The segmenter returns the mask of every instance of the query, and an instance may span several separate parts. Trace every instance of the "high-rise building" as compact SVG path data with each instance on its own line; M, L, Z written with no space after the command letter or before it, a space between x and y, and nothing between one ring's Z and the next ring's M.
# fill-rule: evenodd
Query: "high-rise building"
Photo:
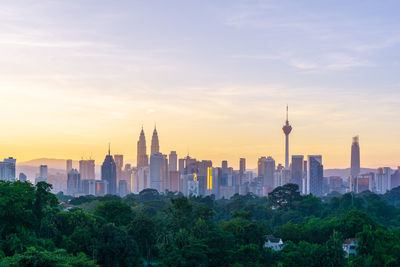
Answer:
M397 170L391 175L391 189L395 188L399 186L400 186L400 165Z
M304 168L304 156L302 155L294 155L292 156L291 173L291 178L290 182L299 186L299 190L302 191L302 184L304 171L303 166Z
M269 189L266 191L271 191L274 187L274 183L275 177L274 172L275 174L275 161L272 157L268 156L270 157L263 157L259 158L258 163L258 175L262 180L262 186Z
M94 179L84 179L86 180L81 180L81 192L85 195L91 195L95 196L96 194L96 180Z
M150 157L150 188L155 189L159 192L164 192L165 190L166 176L166 156L158 152L154 152Z
M351 174L349 174L353 177L357 177L359 175L360 171L360 155L359 138L358 136L354 136L353 139L351 149Z
M142 127L137 145L137 167L144 167L148 166L148 158L146 150L146 141L144 132Z
M289 134L291 133L292 129L291 125L289 124L288 117L288 105L286 108L286 122L282 129L285 135L285 169L288 170L289 168Z
M322 194L323 180L323 173L322 156L320 155L309 155L308 158L308 163L307 190L307 194L312 194L315 196L321 196Z
M16 167L16 159L15 159L11 157L4 159L4 161L0 162L0 180L8 181L12 182L15 181L16 173L15 169Z
M120 180L118 186L119 196L122 197L126 196L128 193L128 184L126 180Z
M81 180L91 179L95 179L95 161L93 160L80 160L79 163L79 172L81 176Z
M21 172L19 175L19 181L22 182L26 182L27 180L27 176L23 173Z
M108 187L109 185L107 181L105 180L96 180L95 183L95 190L96 196L103 196L107 194L108 194L109 190Z
M80 174L76 169L72 169L68 174L67 185L67 194L73 196L74 196L80 192L81 184L81 179Z
M224 173L228 173L228 161L224 160L223 160L221 164L223 174Z
M47 181L48 177L48 166L46 165L40 165L40 176L43 180Z
M245 176L246 168L246 159L244 158L240 158L239 165L239 173L240 185L244 184L247 180Z
M116 166L113 158L111 154L110 153L110 149L109 147L108 155L106 155L105 159L101 167L101 179L102 181L106 181L108 185L108 192L105 193L116 195L114 194L118 193L116 191L117 184L116 186Z
M155 127L153 132L151 144L151 152L150 156L151 155L154 153L159 153L160 150L159 145L158 133L157 132L156 127Z
M67 160L66 161L66 170L67 176L68 174L72 169L72 161L73 160L69 159Z
M263 177L264 173L264 162L266 159L266 157L262 157L258 159L257 169L257 173L258 177Z
M375 183L377 193L382 194L384 194L391 189L391 180L392 170L388 167L381 167L383 168L378 168L376 172Z
M308 194L307 193L307 189L308 187L307 183L308 171L307 172L308 168L308 164L307 160L304 160L304 165L303 169L304 171L303 176L302 193L304 195Z
M183 175L185 171L185 159L183 158L184 159L179 159L178 172L179 170L180 175Z
M239 165L239 170L240 174L244 174L246 170L246 159L244 158L240 158Z
M119 186L119 180L123 179L122 175L123 159L123 155L114 154L114 160L116 165L117 181L116 181Z
M171 151L169 155L169 169L170 173L172 171L177 171L177 155L176 151Z

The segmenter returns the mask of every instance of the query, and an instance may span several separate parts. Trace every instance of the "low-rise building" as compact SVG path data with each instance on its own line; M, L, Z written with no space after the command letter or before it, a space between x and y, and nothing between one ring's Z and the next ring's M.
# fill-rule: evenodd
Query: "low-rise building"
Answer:
M267 239L264 245L265 248L270 248L274 250L275 251L279 251L283 249L284 245L284 244L281 238L274 237L273 235L267 235L266 239Z
M355 256L357 255L358 239L356 238L350 238L345 240L343 245L342 245L344 252L345 250L346 256L347 257L349 257L349 255L353 255Z

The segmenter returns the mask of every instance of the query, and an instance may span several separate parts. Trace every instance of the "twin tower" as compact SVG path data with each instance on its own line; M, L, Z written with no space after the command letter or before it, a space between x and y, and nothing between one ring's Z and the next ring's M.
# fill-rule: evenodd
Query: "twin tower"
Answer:
M146 141L144 132L142 126L142 128L137 146L137 167L144 167L149 166L149 158L147 154L146 147ZM159 151L159 143L158 134L155 126L153 133L151 144L151 151L150 155L154 153L160 152Z

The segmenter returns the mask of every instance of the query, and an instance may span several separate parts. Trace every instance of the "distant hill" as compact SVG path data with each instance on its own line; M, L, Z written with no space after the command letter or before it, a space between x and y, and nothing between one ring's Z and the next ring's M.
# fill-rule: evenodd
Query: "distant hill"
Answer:
M32 166L38 167L41 165L47 165L49 169L50 168L60 169L65 170L66 168L66 159L62 159L44 158L40 158L38 159L34 159L29 161L23 162L17 162L17 165ZM73 167L78 166L79 162L77 161L73 161Z
M325 169L324 172L324 177L337 176L341 176L339 177L345 178L350 176L350 168L345 168L347 169ZM362 174L370 172L375 172L376 170L377 169L365 168L361 168L360 170L360 174Z

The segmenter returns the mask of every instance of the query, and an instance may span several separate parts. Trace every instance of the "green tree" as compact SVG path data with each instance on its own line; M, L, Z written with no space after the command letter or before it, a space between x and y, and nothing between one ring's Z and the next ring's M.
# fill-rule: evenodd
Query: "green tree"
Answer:
M114 201L108 201L104 202L98 206L97 206L95 210L95 214L103 218L108 222L113 223L119 226L122 225L128 225L134 217L134 213L131 207L126 204L122 202L117 200L112 200Z
M108 267L131 266L139 266L139 255L137 245L135 241L131 238L128 235L125 231L117 227L112 224L107 224L99 229L96 244L96 255L97 261L100 265Z
M269 192L268 198L272 203L275 206L288 208L292 206L295 201L299 201L301 198L298 185L296 184L289 184L291 183L280 186L276 188L270 193Z
M50 252L51 251L38 250L33 247L29 247L27 251L22 254L16 254L10 257L7 257L1 260L0 265L2 267L55 267L93 267L98 266L93 260L89 260L84 253L80 253L76 256L69 254L67 254L65 250L58 250Z

